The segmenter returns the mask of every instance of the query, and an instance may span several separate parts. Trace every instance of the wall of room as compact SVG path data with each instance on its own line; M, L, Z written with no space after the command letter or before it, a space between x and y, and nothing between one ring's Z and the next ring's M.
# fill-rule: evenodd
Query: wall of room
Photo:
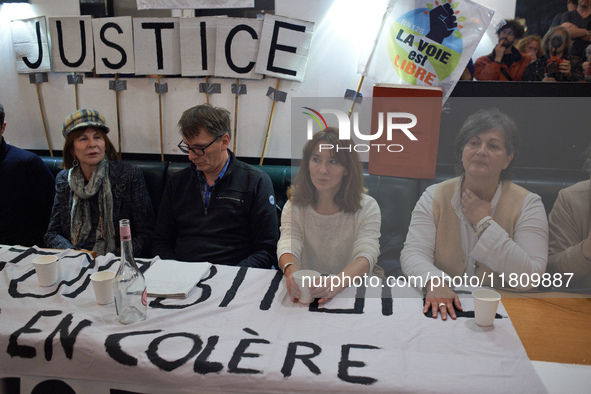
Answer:
M303 82L282 81L279 89L288 93L287 102L276 104L266 158L291 158L290 140L291 97L343 97L346 89L356 89L360 80L357 68L361 51L369 45L388 0L373 0L361 2L353 0L275 0L275 14L316 22L315 30L305 78ZM36 87L30 83L28 75L16 72L9 21L40 15L51 16L79 15L78 0L31 0L31 6L6 4L0 7L0 74L2 78L0 100L7 112L7 128L5 136L10 143L27 149L46 150L47 145ZM158 96L154 91L155 78L128 78L127 89L120 96L122 152L160 154L160 121ZM237 152L242 157L260 157L271 112L272 102L266 95L268 87L276 87L276 78L265 78L259 81L243 80L248 89L248 94L239 98ZM204 78L163 78L162 82L168 83L169 92L163 96L163 129L165 154L179 154L177 146L180 139L176 124L182 112L191 106L205 103L206 97L197 90ZM63 143L61 132L62 120L75 109L74 87L67 84L67 73L49 73L49 82L39 85L52 147L60 151ZM113 141L117 140L115 92L108 90L108 78L86 78L78 90L80 107L97 109L104 114L113 131L110 135ZM222 94L210 95L211 105L228 108L234 117L234 97L230 89L234 79L210 78L210 82L221 83ZM479 0L481 4L497 9L496 20L514 16L515 0ZM495 36L484 39L474 56L489 52ZM374 81L365 80L360 92L366 97L370 96Z

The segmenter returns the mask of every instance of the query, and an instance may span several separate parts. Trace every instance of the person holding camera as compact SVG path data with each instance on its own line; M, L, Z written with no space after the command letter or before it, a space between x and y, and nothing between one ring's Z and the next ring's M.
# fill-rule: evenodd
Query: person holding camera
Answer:
M524 36L524 27L515 20L509 20L497 30L498 42L491 54L478 58L475 63L475 71L474 76L477 80L486 81L520 81L524 72L530 61L529 55L521 54L514 44Z
M575 82L584 80L584 73L581 60L579 57L568 55L572 45L572 40L567 30L561 26L551 27L542 40L542 48L545 54L538 62L530 64L526 69L522 77L522 81L569 82L567 81Z

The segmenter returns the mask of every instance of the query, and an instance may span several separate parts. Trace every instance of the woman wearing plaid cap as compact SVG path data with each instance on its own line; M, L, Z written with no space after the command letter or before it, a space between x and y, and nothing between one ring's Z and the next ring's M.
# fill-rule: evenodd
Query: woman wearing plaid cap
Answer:
M145 256L149 253L154 223L154 215L150 199L141 170L131 164L118 161L116 150L106 135L109 130L102 115L93 110L81 109L68 116L64 122L62 133L65 139L63 151L63 161L64 169L56 176L56 193L50 222L45 238L46 247L64 249L70 248L91 250L100 256L110 252L120 254L118 245L119 233L118 223L120 219L130 219L133 232L132 240L134 253L138 256Z

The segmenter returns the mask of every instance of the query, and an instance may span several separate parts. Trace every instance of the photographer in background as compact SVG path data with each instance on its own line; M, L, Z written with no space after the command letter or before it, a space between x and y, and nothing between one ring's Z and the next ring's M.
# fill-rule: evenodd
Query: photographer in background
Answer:
M496 31L499 39L497 44L490 55L479 57L475 63L475 72L474 76L477 80L486 81L520 81L524 72L530 61L530 57L522 53L513 45L524 36L524 29L522 25L515 20L509 20Z
M542 48L546 54L539 62L530 64L526 69L522 78L523 81L565 82L569 81L574 82L584 80L584 75L581 58L569 55L569 51L572 46L572 41L568 32L563 26L558 26L552 28L547 32L542 41Z

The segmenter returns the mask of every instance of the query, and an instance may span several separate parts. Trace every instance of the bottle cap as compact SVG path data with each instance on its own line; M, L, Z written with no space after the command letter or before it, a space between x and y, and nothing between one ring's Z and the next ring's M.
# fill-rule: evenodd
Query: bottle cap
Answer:
M131 238L131 233L129 221L128 219L121 219L119 223L120 225L120 236L122 241L130 240Z

